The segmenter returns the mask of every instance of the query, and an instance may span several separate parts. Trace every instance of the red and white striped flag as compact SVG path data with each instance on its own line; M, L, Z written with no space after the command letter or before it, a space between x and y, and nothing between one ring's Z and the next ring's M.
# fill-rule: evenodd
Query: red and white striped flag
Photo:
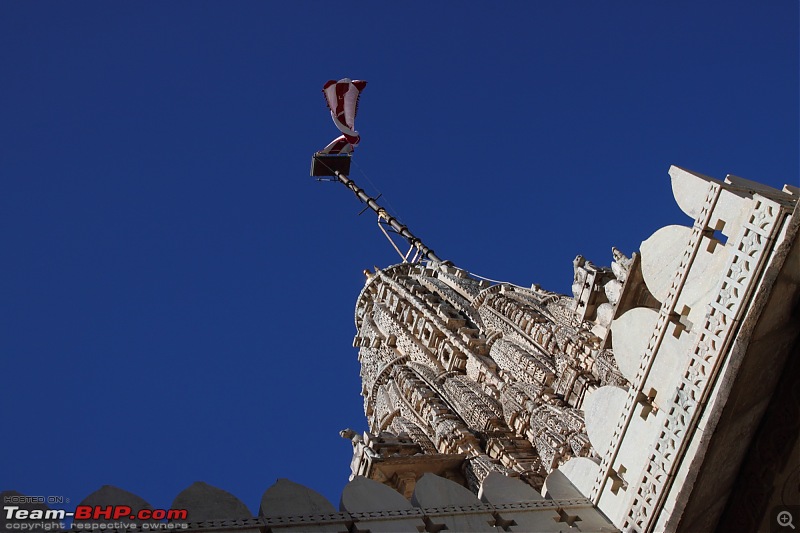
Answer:
M334 155L343 154L348 154L353 152L353 145L349 143L344 135L338 137L330 143L324 148L317 153L320 154L330 154Z
M359 97L366 85L366 81L344 78L338 81L330 80L323 86L323 92L334 123L343 135L333 141L319 153L334 154L345 154L352 153L354 147L358 145L360 137L355 128L355 117L357 112Z

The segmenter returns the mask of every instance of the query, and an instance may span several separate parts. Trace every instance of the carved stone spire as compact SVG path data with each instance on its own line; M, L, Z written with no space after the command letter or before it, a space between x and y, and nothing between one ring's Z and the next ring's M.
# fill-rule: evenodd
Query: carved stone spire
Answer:
M528 289L474 279L464 270L441 264L424 265L403 263L369 274L356 307L357 334L354 345L359 348L364 404L370 428L364 437L348 434L354 441L353 475L365 475L407 493L412 490L414 481L429 471L474 488L493 470L520 478L538 486L547 474L573 456L592 455L580 408L585 393L616 377L610 350L602 351L600 339L591 332L592 324L578 318L575 299L536 288ZM585 261L578 261L576 268L596 267Z

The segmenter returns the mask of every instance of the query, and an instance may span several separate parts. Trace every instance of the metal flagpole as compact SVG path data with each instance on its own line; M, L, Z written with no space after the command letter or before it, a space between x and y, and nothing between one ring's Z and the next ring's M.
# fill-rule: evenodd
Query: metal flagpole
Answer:
M388 225L404 238L413 246L417 248L426 259L437 263L447 263L437 256L434 251L427 246L417 237L410 232L407 226L401 223L376 202L375 198L371 197L350 178L338 170L334 170L333 173L337 180L344 185L354 193L358 199L362 201L380 217L384 219Z
M350 159L354 148L358 145L360 137L353 127L359 97L368 82L361 80L353 80L349 78L344 78L338 81L330 80L322 88L335 125L343 135L333 141L321 151L314 153L311 163L311 176L316 177L332 176L348 188L363 202L378 215L379 224L385 223L418 250L413 260L420 256L436 263L451 264L442 260L404 225L392 216L362 189L355 184L347 175L350 170ZM403 257L391 238L386 234L388 238L406 263L411 250ZM385 228L381 227L385 234Z

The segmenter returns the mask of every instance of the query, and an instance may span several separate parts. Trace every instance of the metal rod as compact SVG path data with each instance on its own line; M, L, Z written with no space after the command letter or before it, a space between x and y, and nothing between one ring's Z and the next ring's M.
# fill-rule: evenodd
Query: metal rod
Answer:
M333 172L339 181L348 188L362 201L380 217L384 219L397 233L408 241L411 245L415 247L429 260L438 263L450 264L441 259L417 237L411 233L407 227L399 222L396 218L392 216L371 197L353 181L339 171Z

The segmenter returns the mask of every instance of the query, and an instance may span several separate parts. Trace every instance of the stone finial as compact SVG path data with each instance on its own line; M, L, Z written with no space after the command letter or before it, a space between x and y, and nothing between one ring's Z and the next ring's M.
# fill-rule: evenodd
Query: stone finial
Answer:
M295 483L285 478L280 478L271 487L267 489L262 497L258 516L271 517L301 515L334 514L338 511L326 498L317 492L303 485Z
M417 483L411 501L415 506L426 508L459 507L471 507L478 512L460 515L456 514L439 516L430 524L439 530L443 529L457 531L497 531L494 527L495 517L491 514L490 507L484 504L468 489L452 481L430 473L425 473ZM486 507L486 512L478 511L482 506Z
M373 533L393 533L399 531L425 531L426 525L419 516L400 517L402 511L409 511L415 508L398 492L385 485L362 476L356 476L344 489L341 496L340 511L361 515L357 524L357 531L368 530Z
M618 419L624 408L627 396L626 391L620 387L609 385L596 389L587 395L583 406L585 421L586 432L591 442L592 446L601 457L606 453L612 444L612 440L616 427L607 421Z
M422 507L438 507L458 505L472 505L479 504L480 500L471 491L455 482L431 473L425 473L417 482L414 494L411 501L415 506Z
M187 509L189 522L197 522L215 520L252 518L252 514L245 504L229 492L199 481L194 483L179 493L173 502L171 508L178 509Z
M583 493L575 487L569 478L563 473L561 469L556 469L547 476L543 488L543 493L547 499L577 499L586 497Z
M357 476L344 487L341 498L340 510L344 512L357 513L364 513L376 511L387 511L413 508L410 502L399 493L386 485L362 476Z
M534 488L517 478L507 476L498 472L490 472L486 478L484 479L479 492L479 497L482 501L494 504L498 504L513 503L535 501L545 499Z
M107 507L105 506L117 506L122 505L130 507L132 511L132 515L136 515L138 511L145 509L152 510L153 508L149 503L139 496L135 494L111 485L104 485L101 488L87 496L79 505ZM109 521L102 519L86 521L87 523ZM143 521L131 519L131 522L141 522Z
M96 505L119 504L127 505L133 508L151 508L150 504L137 495L112 485L103 485L101 488L85 497L80 505Z

